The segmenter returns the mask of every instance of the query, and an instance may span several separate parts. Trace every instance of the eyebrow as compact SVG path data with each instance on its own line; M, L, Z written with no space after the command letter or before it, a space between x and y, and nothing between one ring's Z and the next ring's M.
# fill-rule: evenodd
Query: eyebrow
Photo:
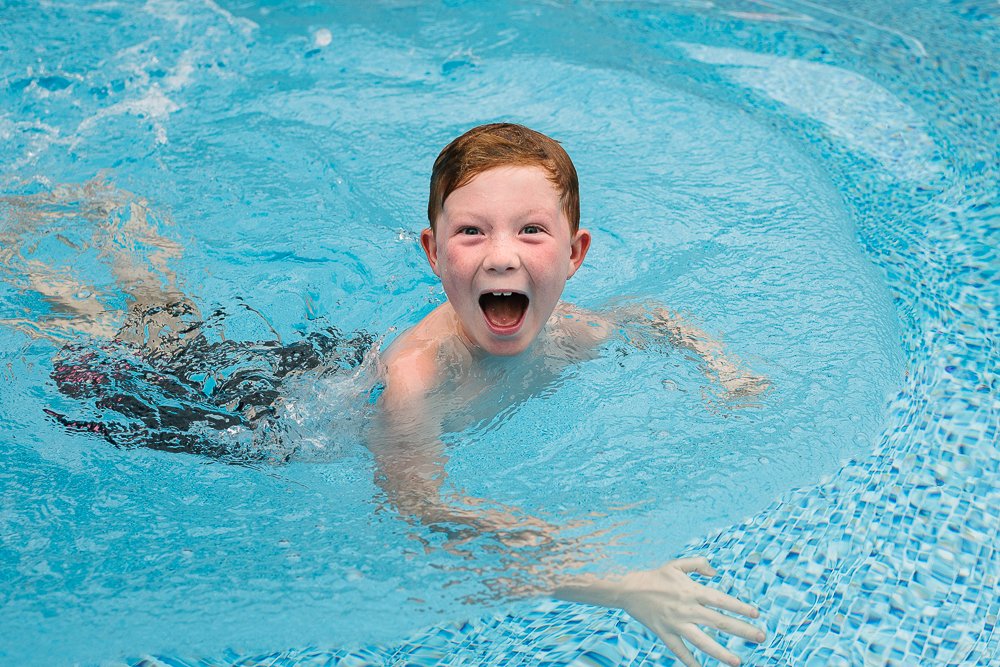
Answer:
M485 222L490 220L493 216L479 214L461 209L452 212L452 217L473 220L479 222ZM522 219L534 217L540 217L547 220L552 218L549 211L545 209L534 208L526 211L520 212L516 215L516 219ZM556 211L555 219L557 218L562 209Z
M542 216L548 218L550 217L550 212L544 209L539 209L531 209L521 215L522 218L529 217L537 215ZM556 212L556 216L557 218L560 211L558 208Z

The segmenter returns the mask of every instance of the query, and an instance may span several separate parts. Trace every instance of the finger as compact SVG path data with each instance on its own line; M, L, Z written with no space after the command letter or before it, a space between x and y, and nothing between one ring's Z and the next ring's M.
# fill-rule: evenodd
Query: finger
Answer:
M675 566L685 573L696 572L708 576L713 576L718 573L709 563L707 559L703 557L690 557L673 560L670 564Z
M693 626L685 632L685 637L697 648L703 652L719 660L735 667L740 666L740 659L734 654L726 649L702 631L696 627Z
M734 613L751 618L758 618L760 614L758 610L753 606L734 597L717 590L706 587L698 597L698 601L705 605Z
M699 662L685 645L679 636L670 634L664 634L660 636L669 650L687 667L701 667Z
M766 638L766 634L760 629L750 624L735 618L720 613L713 610L706 610L706 616L702 624L714 627L725 633L742 638L755 643L762 643Z

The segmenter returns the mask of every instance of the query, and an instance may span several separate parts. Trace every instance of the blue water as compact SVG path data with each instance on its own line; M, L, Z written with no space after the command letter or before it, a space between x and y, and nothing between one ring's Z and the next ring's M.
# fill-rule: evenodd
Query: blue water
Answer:
M565 295L586 308L655 300L681 310L774 384L754 406L727 404L683 353L610 344L599 357L552 377L542 392L447 436L450 486L565 524L588 518L582 535L595 571L652 566L682 553L706 554L724 574L719 586L759 605L771 639L760 647L731 643L750 664L989 664L998 659L998 481L997 318L998 10L983 2L905 8L893 3L723 3L535 5L383 4L330 8L319 3L148 2L0 6L0 362L0 627L0 658L11 664L96 664L139 661L314 663L654 664L665 649L621 612L533 600L511 603L482 582L512 571L486 540L471 543L472 560L448 552L385 508L359 433L368 410L363 373L304 378L288 385L278 434L246 443L247 433L211 435L224 443L293 453L289 464L232 466L199 456L113 447L100 437L69 431L47 416L43 407L88 419L96 406L61 395L50 377L53 356L69 341L99 346L102 328L119 324L126 299L119 257L144 268L132 285L171 285L205 312L223 311L217 335L233 340L297 340L331 326L392 339L444 298L417 246L431 161L446 141L474 124L497 120L520 121L562 140L581 173L584 225L594 232L594 248Z

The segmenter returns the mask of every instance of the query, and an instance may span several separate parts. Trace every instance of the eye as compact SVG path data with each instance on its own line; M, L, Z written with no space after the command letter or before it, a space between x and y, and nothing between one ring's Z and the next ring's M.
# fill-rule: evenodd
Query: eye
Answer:
M523 233L528 234L538 234L543 231L541 227L537 225L526 225L522 230Z
M459 229L458 232L461 235L477 235L481 232L477 227L466 226Z

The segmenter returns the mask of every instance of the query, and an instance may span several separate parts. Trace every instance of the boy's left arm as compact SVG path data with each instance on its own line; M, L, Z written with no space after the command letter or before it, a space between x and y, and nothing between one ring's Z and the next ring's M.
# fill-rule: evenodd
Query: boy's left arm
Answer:
M756 374L745 368L738 358L726 352L721 343L685 320L679 314L657 306L650 311L652 317L650 325L654 331L666 338L673 345L693 351L702 359L706 366L706 373L713 376L732 397L747 397L762 394L771 384L766 377Z
M770 382L766 377L754 373L745 367L739 359L726 351L721 343L677 314L661 306L634 304L601 313L567 307L566 312L575 327L576 338L593 340L596 344L618 333L624 335L629 342L638 347L643 347L648 339L661 339L673 346L692 351L699 357L704 365L705 374L719 383L731 397L739 398L760 395L769 388Z

